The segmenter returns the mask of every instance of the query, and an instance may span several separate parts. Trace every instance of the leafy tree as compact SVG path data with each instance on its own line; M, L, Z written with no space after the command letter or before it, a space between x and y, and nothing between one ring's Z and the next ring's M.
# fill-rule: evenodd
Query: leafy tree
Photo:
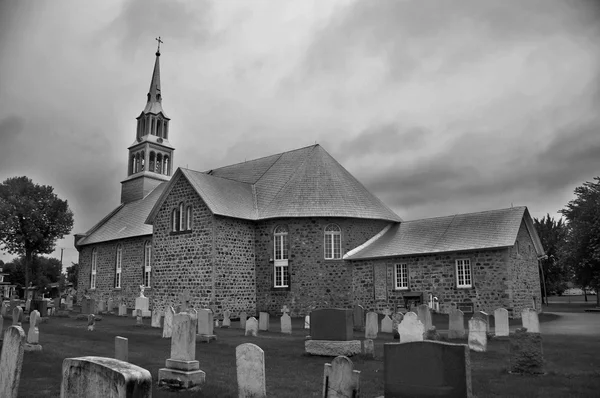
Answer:
M60 282L63 277L61 273L61 264L59 259L40 256L34 256L32 260L31 275L31 279L36 287L37 286L42 293L47 292L48 286L52 283ZM11 283L16 285L19 292L21 287L27 286L25 279L25 268L26 259L22 256L6 264L4 270L8 273L7 280Z
M534 217L534 225L546 252L547 257L541 260L547 292L561 295L567 288L567 284L569 277L568 270L561 256L564 248L567 231L567 229L562 219L556 220L548 214L540 220Z
M574 192L576 197L567 204L565 208L560 211L567 221L568 231L565 254L565 260L570 267L574 276L574 282L582 288L593 287L600 294L600 177L595 177L593 182L586 182L581 186L577 187ZM597 302L600 307L600 295L596 294Z
M41 254L50 254L54 249L56 240L61 238L70 233L73 225L73 215L69 208L66 200L61 200L53 191L51 186L34 184L31 179L23 176L10 178L0 184L0 246L9 253L25 257L25 285L29 286L31 270L34 256Z
M79 268L77 263L72 263L72 265L68 267L67 266L66 272L67 270L67 281L68 283L72 283L74 288L77 288L78 278L78 272Z

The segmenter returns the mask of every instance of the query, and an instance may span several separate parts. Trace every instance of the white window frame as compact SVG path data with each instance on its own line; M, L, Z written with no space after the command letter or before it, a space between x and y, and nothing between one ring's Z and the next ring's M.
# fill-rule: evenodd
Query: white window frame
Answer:
M146 241L144 248L144 266L143 279L142 284L147 288L151 288L151 261L152 245L150 241Z
M284 288L289 287L289 278L288 267L289 263L288 240L288 229L284 226L280 225L275 228L274 233L274 280L273 278L274 287L279 288Z
M90 289L96 289L97 268L97 250L95 247L93 250L92 248L91 261L91 272L90 285Z
M407 263L395 263L394 266L394 282L395 290L409 290L409 272Z
M191 230L192 228L192 206L190 205L186 207L186 230Z
M177 211L177 209L173 209L172 214L172 230L173 232L177 232L178 231L178 227L177 223L179 218Z
M115 284L114 288L119 289L121 288L122 263L122 258L123 250L122 245L117 245L115 272L116 273L115 278Z
M341 230L339 226L335 224L330 224L325 227L324 236L324 258L327 260L338 259L342 259L341 250Z
M179 205L179 231L183 231L185 227L184 221L185 221L184 203L182 201Z
M468 258L462 258L460 259L456 259L455 262L456 280L457 288L473 288L473 272L470 259Z

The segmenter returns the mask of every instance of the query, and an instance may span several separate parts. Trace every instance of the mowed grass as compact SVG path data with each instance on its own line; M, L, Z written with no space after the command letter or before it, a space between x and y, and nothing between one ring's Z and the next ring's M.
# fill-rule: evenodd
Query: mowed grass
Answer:
M114 357L114 336L129 338L129 361L150 371L154 382L153 397L237 397L235 347L242 343L253 342L265 351L267 395L271 397L320 397L322 392L323 366L333 358L308 356L304 352L304 338L307 333L303 328L303 319L293 319L294 333L290 336L275 332L261 332L257 338L245 337L235 321L230 329L215 329L219 339L208 344L197 342L196 358L200 363L200 369L206 372L206 383L199 392L173 392L159 389L157 384L158 369L163 366L170 353L170 340L161 338L162 329L135 326L135 319L108 315L96 323L96 330L88 333L86 320L52 317L48 322L40 325L40 342L43 346L43 352L26 352L24 360L18 397L59 397L63 359L68 357L93 356ZM480 397L597 397L600 389L600 338L544 335L544 351L547 376L522 376L508 374L509 360L508 339L490 339L487 353L471 353L473 395ZM383 343L393 342L391 335L380 334L375 343L376 359L369 359L358 356L352 358L356 369L361 371L361 396L370 398L383 395ZM442 325L446 316L435 315L434 322L440 330L446 329ZM278 324L272 317L271 330L278 330ZM364 339L364 333L355 332L356 339ZM26 332L29 324L23 324ZM421 369L425 374L429 369ZM5 325L11 323L7 318Z

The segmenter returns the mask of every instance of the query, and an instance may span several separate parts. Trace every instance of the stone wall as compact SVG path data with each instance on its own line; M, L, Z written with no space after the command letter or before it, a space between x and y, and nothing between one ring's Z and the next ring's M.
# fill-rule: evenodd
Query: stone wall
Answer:
M79 272L77 294L77 302L81 302L84 293L88 294L97 301L102 300L106 301L110 298L117 300L124 299L129 309L135 307L135 298L139 296L139 287L143 282L144 246L146 242L151 240L152 236L144 236L83 246L79 254ZM122 247L122 272L120 289L114 288L116 269L116 253L119 243ZM91 275L91 263L92 251L95 247L97 251L96 289L90 289ZM152 289L146 289L144 294L148 297L152 298Z
M509 279L508 280L508 293L513 304L514 316L519 317L522 309L536 307L539 311L541 308L541 293L538 261L533 241L524 222L522 220L517 237L518 247L517 253L517 243L511 248L509 257L508 266Z
M360 245L381 231L390 222L377 220L337 218L293 218L258 221L256 228L256 301L257 311L266 311L272 314L279 314L283 304L290 308L292 316L303 316L313 309L330 307L350 308L353 302L352 295L352 264L343 260L324 260L324 230L327 225L333 223L341 228L342 255ZM273 279L274 270L273 255L273 232L276 226L282 224L288 226L290 287L275 289Z

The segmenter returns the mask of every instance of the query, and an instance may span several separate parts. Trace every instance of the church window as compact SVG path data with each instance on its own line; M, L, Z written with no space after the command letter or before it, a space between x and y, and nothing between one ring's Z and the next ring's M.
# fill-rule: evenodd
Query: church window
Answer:
M116 255L116 263L115 276L115 280L114 287L117 288L121 288L122 263L122 259L123 249L121 245L118 245Z
M155 120L156 119L152 118L151 127L151 135L155 135Z
M179 219L178 208L177 208L172 211L172 231L175 232L179 230Z
M409 278L408 277L408 265L405 263L401 263L399 264L395 264L395 274L394 272L395 289L400 290L407 290L409 286L408 283Z
M334 224L329 224L325 229L324 241L325 251L325 259L341 259L341 232L340 227Z
M162 154L158 153L156 157L155 173L162 174Z
M157 119L157 136L162 138L162 121L159 119Z
M186 230L191 230L192 228L192 207L191 205L186 207Z
M143 281L143 285L146 287L151 287L150 281L151 275L151 253L152 245L150 241L145 242L144 253L144 258Z
M155 168L155 153L152 151L151 150L149 157L149 171L154 172Z
M96 284L97 264L97 251L95 248L92 250L91 261L91 272L90 285L90 289L94 289L96 288Z
M144 171L145 165L145 153L146 152L142 151L140 157L141 167L141 171Z
M472 273L471 264L469 259L456 259L456 270L457 288L468 288L472 287Z
M137 173L139 170L140 159L140 155L138 152L135 156L136 161L135 162L135 171L133 172Z
M289 287L289 283L288 260L289 256L288 243L288 229L284 226L277 226L274 231L274 287Z
M180 231L185 229L185 218L184 205L182 201L179 205L178 213L179 217L179 225L178 223L179 228L178 228Z

